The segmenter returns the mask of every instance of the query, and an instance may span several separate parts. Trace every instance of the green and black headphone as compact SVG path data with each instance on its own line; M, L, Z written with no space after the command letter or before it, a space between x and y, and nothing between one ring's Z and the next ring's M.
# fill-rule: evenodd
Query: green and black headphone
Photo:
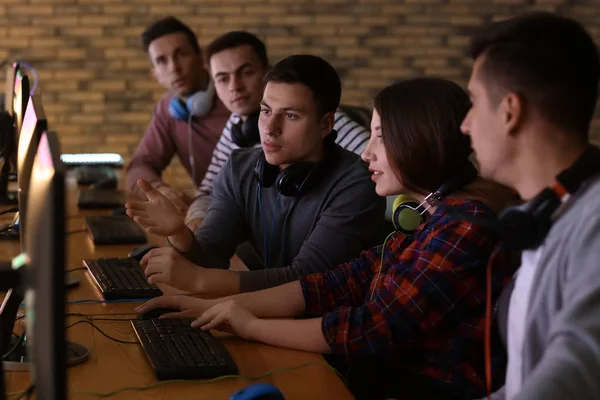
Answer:
M429 216L427 210L438 205L442 199L451 193L457 191L477 178L478 173L474 165L469 161L458 173L443 184L436 190L428 194L421 203L410 196L405 194L400 195L393 201L393 212L392 221L396 230L405 234L410 235L414 234L417 228L428 220Z

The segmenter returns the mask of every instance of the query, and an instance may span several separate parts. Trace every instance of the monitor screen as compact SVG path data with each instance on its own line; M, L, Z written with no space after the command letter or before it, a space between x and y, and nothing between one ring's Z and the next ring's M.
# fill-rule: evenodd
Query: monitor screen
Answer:
M29 97L29 101L25 113L18 145L18 157L17 161L18 167L18 197L20 224L20 235L22 250L25 243L25 236L22 228L26 229L27 209L27 194L30 186L31 170L41 134L47 127L47 121L42 106L41 99L41 95L38 90L34 95Z
M26 288L25 301L27 311L26 324L28 355L32 380L36 385L36 392L46 399L67 399L66 384L67 348L65 334L65 274L65 169L60 159L59 140L54 132L42 132L32 170L32 181L36 184L31 186L27 200L28 216L25 229L27 237L25 250L28 260L24 275Z
M16 86L16 77L20 67L18 63L14 63L6 67L6 73L4 105L4 110L6 113L6 121L3 120L0 129L2 129L0 140L2 148L0 151L0 157L4 157L6 161L2 171L3 174L15 173L17 169L16 165L17 155L16 156L17 149L18 133L16 129L14 109L15 104L14 100L15 96L15 91L18 85L18 91L22 93L22 81ZM21 107L21 114L24 107Z
M25 110L29 101L30 93L30 89L29 78L21 72L20 68L15 71L15 74L13 100L12 113L15 121L15 125L17 140L18 141L23 122Z
M14 63L6 66L5 85L5 97L4 110L12 115L14 106L13 101L15 89L15 84L16 74L19 69L19 63Z

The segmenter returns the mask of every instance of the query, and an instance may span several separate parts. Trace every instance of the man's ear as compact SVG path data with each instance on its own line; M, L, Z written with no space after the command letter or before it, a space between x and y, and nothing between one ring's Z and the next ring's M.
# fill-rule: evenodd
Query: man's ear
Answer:
M525 98L517 92L509 92L502 101L500 105L500 111L502 114L502 122L505 128L504 131L510 135L518 131L518 130L523 123L525 116Z
M320 125L321 133L321 137L324 138L333 130L334 126L334 121L335 117L333 112L327 112L321 119Z

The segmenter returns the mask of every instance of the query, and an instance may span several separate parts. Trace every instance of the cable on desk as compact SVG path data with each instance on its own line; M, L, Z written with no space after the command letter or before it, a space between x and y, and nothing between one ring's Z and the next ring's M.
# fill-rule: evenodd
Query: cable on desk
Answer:
M11 224L13 225L9 225L1 229L0 228L0 233L4 233L12 230L19 225Z
M10 213L14 213L19 211L18 207L12 207L14 208L5 209L7 210L0 211L0 215L2 215Z
M16 400L21 400L23 399L28 400L31 396L35 390L35 385L33 382L27 389L21 391L11 392L6 394L9 396L20 396L15 399Z
M16 351L16 349L20 347L25 337L25 332L24 329L21 335L14 335L18 337L18 339L15 343L5 354L0 357L0 361L3 361L7 359L12 353Z
M119 303L140 302L145 302L151 299L149 298L144 298L142 299L129 299L109 300L105 300L89 299L79 300L69 301L65 304L93 303Z
M86 323L90 325L95 329L101 333L101 334L109 339L119 343L128 344L140 344L139 342L125 341L118 339L115 338L110 336L103 331L93 323L91 321L85 320L81 320L66 326L65 329L67 329L74 326L82 323Z
M84 395L102 398L113 396L119 393L127 391L142 391L173 383L206 384L208 384L227 379L235 379L240 378L252 381L258 380L276 373L291 371L314 365L318 365L327 367L332 370L341 378L343 378L339 372L329 364L322 362L309 362L297 366L275 369L256 376L230 375L226 375L211 379L203 380L168 380L157 382L153 384L145 386L135 386L119 388L110 392L101 393L82 390L70 390L70 394L75 394ZM13 393L9 393L11 396Z
M87 229L75 229L77 230L67 231L66 230L65 235L67 235L79 233L87 232Z
M68 273L80 270L87 270L87 268L85 267L78 267L76 268L71 269L64 271L67 273Z
M72 304L91 303L118 303L141 302L145 302L150 300L150 298L144 298L140 299L130 299L108 300L87 299L81 300L75 300L64 303L68 305ZM27 305L25 303L21 303L22 307Z
M118 322L125 321L129 322L134 318L96 318L92 315L90 315L79 313L66 313L65 316L78 316L87 318L88 320L97 321L116 321ZM106 314L109 315L113 315L111 314Z

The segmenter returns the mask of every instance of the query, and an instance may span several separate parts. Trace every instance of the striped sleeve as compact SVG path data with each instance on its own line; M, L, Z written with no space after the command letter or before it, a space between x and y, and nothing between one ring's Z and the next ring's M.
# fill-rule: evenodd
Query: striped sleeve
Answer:
M212 194L214 181L217 175L230 156L233 151L240 148L232 140L231 129L234 119L239 117L232 115L224 128L221 136L213 152L210 164L196 194L193 202L189 207L186 218L186 223L197 218L205 218L210 202L210 198Z
M334 129L336 130L338 135L336 141L340 146L350 151L360 155L366 146L369 140L370 134L368 130L358 123L350 119L345 113L338 111L335 115Z

